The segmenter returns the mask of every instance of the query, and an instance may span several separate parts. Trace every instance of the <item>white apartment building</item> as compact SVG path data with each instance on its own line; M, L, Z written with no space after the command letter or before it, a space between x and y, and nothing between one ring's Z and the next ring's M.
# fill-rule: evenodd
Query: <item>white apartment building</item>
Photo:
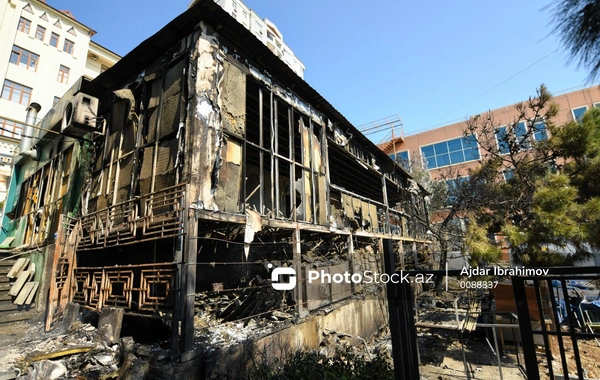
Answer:
M27 107L34 102L42 106L38 118L42 117L82 75L92 79L118 61L121 57L94 42L90 38L96 33L91 28L77 21L69 11L59 11L43 0L0 0L0 85L2 89L0 96L0 202L4 200L11 171L11 162L14 150L18 145L23 131Z
M296 57L291 49L284 43L282 35L274 23L267 19L261 19L253 10L249 8L240 0L215 0L215 3L221 6L225 11L229 13L241 24L249 30L277 56L291 68L300 78L304 78L303 75L305 68L304 64Z

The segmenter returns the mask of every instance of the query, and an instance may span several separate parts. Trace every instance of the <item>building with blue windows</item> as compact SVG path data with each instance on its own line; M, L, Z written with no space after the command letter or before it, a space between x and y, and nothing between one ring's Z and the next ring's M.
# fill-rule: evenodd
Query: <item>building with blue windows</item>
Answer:
M514 175L514 169L510 164L512 159L518 159L522 155L527 155L529 150L538 142L546 140L551 136L545 118L527 112L523 115L514 104L473 115L459 122L417 133L405 135L379 145L383 151L409 171L418 167L426 169L430 172L432 181L444 181L449 192L445 205L451 207L455 199L453 189L469 178L470 171L479 167L481 161L488 152L479 144L496 149L495 153L508 158L502 162L501 170L504 180L509 181ZM596 86L554 94L553 100L558 106L559 112L552 120L553 125L559 126L574 121L581 121L585 113L592 108L600 107L600 89ZM450 263L453 258L460 261L464 253L459 246L454 246L449 253ZM509 262L508 246L503 246L501 261ZM432 222L439 221L440 216L444 217L444 212L437 213L432 212ZM476 126L487 125L485 134L480 128L468 128L469 124ZM462 223L458 217L456 223Z
M409 170L419 163L430 171L433 179L441 179L450 169L454 174L459 173L466 176L469 170L478 166L481 158L484 153L477 142L479 135L466 132L466 121L450 124L437 128L396 138L380 145L381 149L397 162ZM495 140L499 154L507 154L509 151L507 131L512 130L521 149L529 149L533 143L545 140L549 137L549 132L543 119L518 120L519 113L514 104L469 117L473 120L482 117L492 117L495 125L495 136L487 137ZM597 85L572 91L555 94L553 100L559 107L559 114L553 119L554 125L562 125L570 121L580 121L586 111L593 107L600 107L600 91ZM505 177L510 175L510 168L505 168Z

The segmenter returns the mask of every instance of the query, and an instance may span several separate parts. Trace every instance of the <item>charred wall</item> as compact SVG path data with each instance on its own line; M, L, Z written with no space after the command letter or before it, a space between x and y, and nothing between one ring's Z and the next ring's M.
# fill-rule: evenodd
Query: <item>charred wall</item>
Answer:
M420 188L411 188L410 178L398 166L389 171L379 152L364 144L361 137L334 114L327 114L289 88L289 83L269 73L257 58L220 34L207 23L199 22L194 30L136 73L102 95L99 105L103 133L94 137L91 164L84 191L73 299L95 309L114 304L129 311L172 317L174 333L180 331L189 349L194 332L194 313L213 303L223 321L256 317L267 318L281 312L306 313L351 297L383 291L352 285L307 283L306 271L315 269L334 274L357 271L382 271L381 238L415 241L423 237L427 223ZM291 267L297 272L299 285L293 290L277 293L271 286L272 267Z

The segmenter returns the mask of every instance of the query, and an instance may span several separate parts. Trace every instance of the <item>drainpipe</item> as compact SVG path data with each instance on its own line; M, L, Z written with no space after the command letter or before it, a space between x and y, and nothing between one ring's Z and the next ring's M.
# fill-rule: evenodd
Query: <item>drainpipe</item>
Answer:
M26 124L22 135L20 146L20 155L30 157L34 160L38 160L38 153L36 149L32 149L34 142L34 130L33 126L36 122L38 113L41 109L41 106L36 102L30 104L27 108L27 113L25 123Z

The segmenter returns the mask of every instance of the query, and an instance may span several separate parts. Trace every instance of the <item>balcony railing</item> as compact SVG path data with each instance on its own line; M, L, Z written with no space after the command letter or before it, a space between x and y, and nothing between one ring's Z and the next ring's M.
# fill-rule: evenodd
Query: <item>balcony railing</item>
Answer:
M185 183L129 200L86 215L82 217L82 234L78 250L87 250L103 248L171 237L181 235L183 226L182 222L185 192Z

